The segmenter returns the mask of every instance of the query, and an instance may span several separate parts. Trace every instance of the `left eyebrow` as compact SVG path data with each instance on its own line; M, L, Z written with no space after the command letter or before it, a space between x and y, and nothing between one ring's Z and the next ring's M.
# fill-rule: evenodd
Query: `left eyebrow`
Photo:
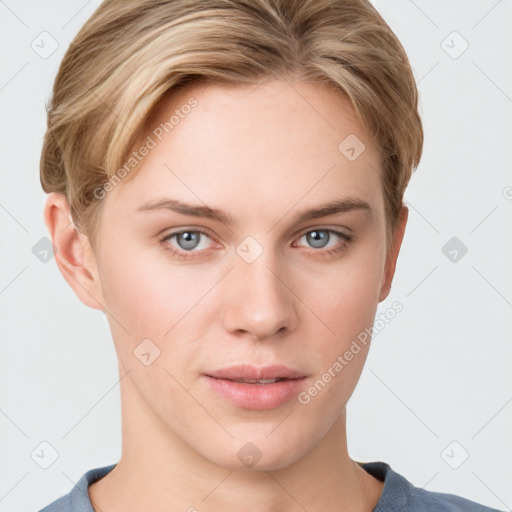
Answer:
M225 224L229 226L235 225L236 221L232 216L221 210L202 205L189 204L172 198L160 198L152 201L148 201L139 207L137 211L170 210L186 216L191 216L211 219ZM341 213L345 213L356 210L362 210L371 213L371 208L368 202L358 198L352 197L345 197L301 212L293 218L295 223L300 223L310 220Z
M371 214L371 208L368 202L358 198L348 197L339 200L335 200L326 204L310 209L304 211L298 214L294 219L295 223L301 223L305 221L319 218L330 215L341 213L345 213L356 210L364 210Z

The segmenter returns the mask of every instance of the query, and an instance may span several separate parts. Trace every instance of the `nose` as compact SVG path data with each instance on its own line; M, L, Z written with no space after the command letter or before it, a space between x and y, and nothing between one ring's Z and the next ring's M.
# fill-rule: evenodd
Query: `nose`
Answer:
M256 260L250 263L239 257L235 253L233 269L229 273L225 285L225 297L223 318L224 326L227 332L248 336L257 340L272 340L288 331L293 331L297 325L298 319L296 308L296 299L287 280L282 261L280 263L270 254L270 250L265 250Z

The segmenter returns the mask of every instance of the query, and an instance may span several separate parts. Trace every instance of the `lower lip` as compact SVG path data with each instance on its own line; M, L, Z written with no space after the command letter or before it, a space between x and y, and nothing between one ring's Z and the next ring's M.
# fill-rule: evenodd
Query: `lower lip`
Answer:
M278 382L266 384L255 384L241 383L225 379L220 379L208 376L206 376L212 389L219 393L230 402L236 406L247 409L258 410L264 410L277 408L297 396L303 386L305 377L298 379L286 379Z

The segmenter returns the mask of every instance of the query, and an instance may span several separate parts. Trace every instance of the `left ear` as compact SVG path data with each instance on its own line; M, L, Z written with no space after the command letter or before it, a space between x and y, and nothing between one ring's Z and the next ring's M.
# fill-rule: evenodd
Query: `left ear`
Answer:
M379 302L383 301L389 294L396 266L396 263L404 235L408 217L408 209L404 204L401 208L392 239L391 246L387 252L384 274L379 296Z

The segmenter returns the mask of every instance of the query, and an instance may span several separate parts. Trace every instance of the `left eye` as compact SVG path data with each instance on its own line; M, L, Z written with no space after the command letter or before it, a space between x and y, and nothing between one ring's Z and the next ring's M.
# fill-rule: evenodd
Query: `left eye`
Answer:
M343 233L328 229L316 229L307 232L302 235L300 239L305 238L308 244L311 244L312 247L316 249L322 249L326 248L331 239L333 233L335 238L340 238L343 240L347 240L350 238ZM336 245L336 239L334 245Z

